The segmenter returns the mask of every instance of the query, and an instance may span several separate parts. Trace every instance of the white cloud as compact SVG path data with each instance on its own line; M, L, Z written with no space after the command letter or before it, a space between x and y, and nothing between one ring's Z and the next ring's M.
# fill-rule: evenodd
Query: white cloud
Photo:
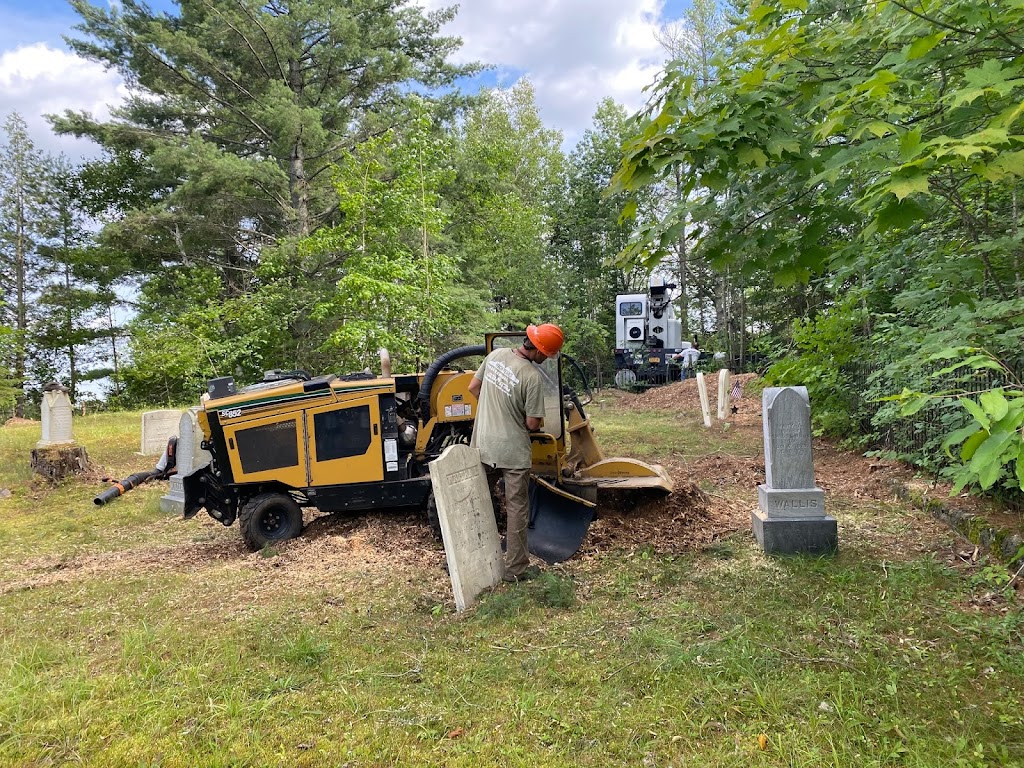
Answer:
M664 0L464 0L456 17L444 32L463 38L463 47L457 57L463 61L478 61L496 66L501 74L511 71L529 78L535 87L538 105L545 123L564 132L567 146L572 146L588 128L600 99L610 96L631 111L639 109L646 99L642 89L654 81L666 57L654 34L663 22ZM450 4L444 0L419 0L425 7L433 9ZM511 84L499 75L499 85Z
M96 63L87 61L67 51L42 43L36 43L0 53L0 100L4 116L16 111L24 118L37 148L52 153L64 152L74 159L98 154L98 148L91 141L56 136L43 116L47 114L60 114L66 109L87 111L100 118L108 118L110 107L122 101L127 92L119 76Z
M663 19L666 0L463 0L456 18L443 32L462 37L464 45L457 56L460 61L477 61L494 66L498 84L506 88L525 75L533 84L544 124L563 131L566 148L571 148L589 126L600 99L610 96L631 111L641 108L645 99L643 88L654 81L666 56L654 36ZM65 109L86 110L101 118L108 117L109 107L122 101L127 92L118 75L62 49L59 44L38 42L0 52L0 117L16 110L26 119L37 147L52 152L64 151L73 157L98 154L96 146L88 141L55 136L42 116L47 113L62 113ZM422 6L432 9L450 5L453 0L417 0Z

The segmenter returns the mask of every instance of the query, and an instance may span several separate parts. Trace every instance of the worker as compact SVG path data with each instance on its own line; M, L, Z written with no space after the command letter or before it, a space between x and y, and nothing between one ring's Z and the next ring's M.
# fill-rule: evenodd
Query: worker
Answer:
M564 342L564 334L556 324L529 325L523 343L517 348L496 348L486 357L469 386L469 390L479 401L470 445L479 450L481 461L490 474L500 471L504 484L507 525L503 580L513 582L536 577L540 570L529 564L527 529L529 518L529 477L532 464L532 451L529 433L540 429L545 411L543 378L537 366L549 358L557 357Z
M673 356L673 359L680 361L681 369L680 380L686 380L695 368L701 354L699 348L696 338L695 338L692 346Z

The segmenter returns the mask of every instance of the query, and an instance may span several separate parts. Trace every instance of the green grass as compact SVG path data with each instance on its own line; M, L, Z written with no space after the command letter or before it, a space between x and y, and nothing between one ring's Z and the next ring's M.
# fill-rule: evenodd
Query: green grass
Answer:
M0 429L3 482L15 493L6 503L0 598L0 766L416 766L1024 766L1024 619L1015 598L992 599L973 571L952 567L941 552L882 547L878 542L912 543L914 510L894 506L881 510L849 499L842 507L840 554L833 558L766 558L746 534L704 551L666 557L649 548L563 564L533 581L500 586L466 614L455 615L450 595L437 595L433 578L400 578L386 567L356 561L303 578L315 559L259 554L138 568L129 555L162 545L170 558L196 541L234 542L238 531L166 519L154 506L165 486L143 487L102 508L90 504L95 485L72 482L53 490L16 482L36 434L12 436ZM150 459L136 456L138 414L76 424L76 436L94 455L91 426L97 426L97 454L125 474L145 468ZM696 440L671 423L641 439L654 453L697 450ZM80 569L70 578L28 585L34 576L51 576L83 556L107 563L103 570ZM603 441L611 419L602 412L598 435ZM722 436L720 450L748 450ZM652 426L658 418L645 413L636 425Z

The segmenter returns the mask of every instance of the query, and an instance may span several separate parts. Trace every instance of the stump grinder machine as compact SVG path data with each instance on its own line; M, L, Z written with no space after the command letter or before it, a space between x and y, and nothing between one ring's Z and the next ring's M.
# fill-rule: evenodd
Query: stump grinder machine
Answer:
M227 527L238 520L245 543L255 549L298 536L303 528L303 506L331 513L387 508L421 508L438 530L428 464L452 444L470 442L477 400L468 390L474 372L457 366L459 360L481 356L498 346L519 347L523 333L487 334L485 345L461 347L440 356L423 373L391 375L388 353L381 351L381 375L364 373L312 377L301 371L269 371L261 382L237 390L230 376L211 380L197 416L212 462L183 478L186 519L203 510ZM541 431L531 434L533 454L530 545L535 554L553 563L576 553L593 517L599 489L657 489L668 494L673 487L662 467L627 458L605 458L584 409L591 399L582 369L565 354L540 365L546 384L546 413ZM574 366L585 383L583 397L562 383L563 364Z

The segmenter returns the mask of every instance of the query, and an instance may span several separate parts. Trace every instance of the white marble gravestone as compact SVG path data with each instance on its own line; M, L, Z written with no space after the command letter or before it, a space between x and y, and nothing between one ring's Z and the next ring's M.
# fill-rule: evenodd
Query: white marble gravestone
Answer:
M812 440L809 398L806 387L767 388L763 391L762 406L766 482L758 487L759 509L751 513L755 536L767 553L829 552L837 548L837 521L825 513L824 492L815 485L812 457Z
M142 414L142 433L140 454L145 455L160 455L165 451L169 437L177 434L182 411L167 409L146 412Z
M729 388L730 376L729 370L725 369L720 369L718 377L717 414L718 420L725 420L729 413L729 404L730 392Z
M501 581L503 570L501 544L487 483L477 450L466 445L457 444L449 447L435 460L428 465L443 538L449 572L458 612L464 611L482 591L496 585Z
M709 399L705 377L703 372L698 372L696 375L699 397L705 427L710 428L712 424L710 407L709 403Z
M41 418L42 430L41 439L37 442L36 447L41 448L57 446L68 446L74 444L72 428L72 405L66 389L61 386L49 386L44 390L41 405Z
M176 451L176 473L169 478L169 491L160 500L160 511L181 514L184 510L184 500L183 478L195 471L209 464L212 459L211 454L202 448L201 444L204 436L197 419L198 407L193 407L182 413L179 421Z

